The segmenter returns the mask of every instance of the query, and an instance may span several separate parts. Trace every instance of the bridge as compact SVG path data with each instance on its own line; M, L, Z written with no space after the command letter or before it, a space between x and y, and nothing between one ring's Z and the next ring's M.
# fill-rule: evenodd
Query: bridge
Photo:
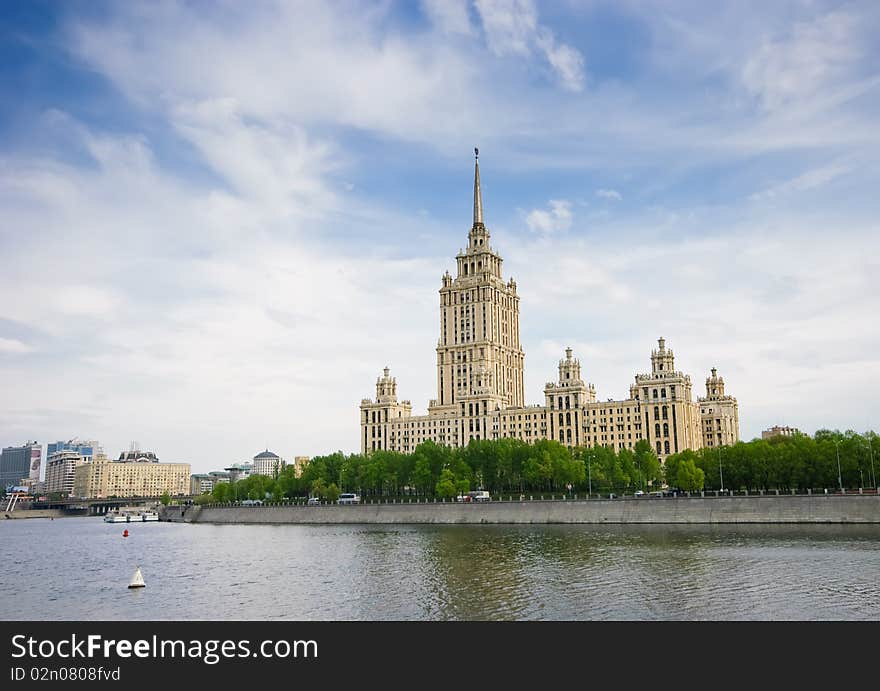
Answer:
M156 504L160 501L160 497L114 497L101 499L79 499L71 498L52 501L48 500L30 502L32 509L58 509L70 514L77 515L101 516L111 511L122 507L152 505ZM182 502L192 498L183 496L174 498L174 502Z

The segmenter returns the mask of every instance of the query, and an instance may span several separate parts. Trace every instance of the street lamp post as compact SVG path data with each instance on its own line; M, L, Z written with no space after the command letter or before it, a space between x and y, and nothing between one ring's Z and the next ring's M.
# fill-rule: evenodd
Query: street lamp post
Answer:
M588 488L589 494L588 498L590 498L592 493L591 482L591 459L592 453L588 452L587 456L588 466Z
M834 441L836 448L837 460L839 485L841 493L843 494L844 490L843 490L841 470L839 454L839 447L840 441L836 440Z
M722 447L719 446L719 462L720 484L720 489L723 494L724 491L723 478L722 455Z
M873 453L872 448L871 437L866 435L866 440L868 444L869 448L871 467L871 478L872 484L876 491L877 487L876 476L874 470L874 464Z

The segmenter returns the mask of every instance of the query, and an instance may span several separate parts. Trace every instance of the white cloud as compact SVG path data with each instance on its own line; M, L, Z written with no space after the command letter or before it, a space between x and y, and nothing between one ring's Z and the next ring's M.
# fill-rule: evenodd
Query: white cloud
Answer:
M835 162L828 165L808 170L792 179L772 185L765 190L751 194L749 199L756 200L771 198L792 193L808 191L825 185L852 170L850 165L839 162Z
M264 12L250 12L249 7L232 4L210 14L176 3L158 6L129 3L117 8L112 18L102 22L79 21L70 27L70 44L74 55L111 80L127 96L142 107L166 112L209 102L214 109L230 108L229 115L260 126L281 119L303 127L333 123L421 141L471 130L486 112L495 112L494 124L505 122L504 110L494 105L491 90L483 88L487 76L479 63L458 46L449 44L445 32L403 35L389 30L388 6L359 7L358 13L334 3L300 4L281 3ZM467 97L483 91L483 99Z
M585 81L584 58L580 52L568 45L557 43L552 32L543 27L538 33L536 39L537 45L544 53L548 61L557 74L563 87L568 91L577 92L583 90Z
M531 231L543 234L548 234L568 230L571 226L573 215L571 209L572 203L565 200L549 200L549 209L545 210L539 209L534 209L527 213L525 218L527 226Z
M856 17L840 10L806 21L796 22L789 36L766 36L743 67L742 79L746 89L759 99L766 109L774 110L814 95L841 77L861 53L858 34L860 30Z
M489 47L499 58L510 54L526 56L531 53L531 46L538 28L537 13L532 0L476 0L476 6L480 16Z
M585 78L583 55L576 49L564 43L558 43L552 30L538 23L537 12L533 0L476 0L476 6L481 19L488 45L494 54L500 57L508 55L530 56L535 48L543 54L565 89L576 92L583 89Z
M24 354L34 351L33 347L17 339L13 339L0 337L0 353L11 354Z
M622 195L617 191L613 189L607 189L601 188L596 191L596 196L606 199L618 201L622 201Z
M444 32L468 35L472 35L473 31L469 16L469 0L421 0L421 4L425 12L436 26Z

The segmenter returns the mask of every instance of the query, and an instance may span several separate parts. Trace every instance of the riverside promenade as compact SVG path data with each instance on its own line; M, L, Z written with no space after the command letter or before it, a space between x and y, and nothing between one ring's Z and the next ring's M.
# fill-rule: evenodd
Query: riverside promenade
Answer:
M471 503L420 501L350 505L267 504L260 506L223 505L195 506L167 506L160 509L160 521L224 524L761 524L806 524L813 523L846 524L880 524L880 495L758 495L596 499L533 499Z

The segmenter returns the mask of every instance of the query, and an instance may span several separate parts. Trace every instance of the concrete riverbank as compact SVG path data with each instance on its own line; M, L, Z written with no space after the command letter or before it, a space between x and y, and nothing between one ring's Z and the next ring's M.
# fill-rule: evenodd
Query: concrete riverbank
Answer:
M2 514L5 519L21 519L44 518L56 518L71 517L71 514L60 509L37 509L33 510L21 509ZM72 514L75 516L81 514Z
M473 504L453 503L417 503L365 504L353 506L326 505L322 506L285 505L205 507L198 506L167 506L160 509L160 520L175 522L230 524L601 524L741 524L748 523L793 524L801 523L880 524L880 495L799 495L782 496L692 497L565 501L497 501Z

